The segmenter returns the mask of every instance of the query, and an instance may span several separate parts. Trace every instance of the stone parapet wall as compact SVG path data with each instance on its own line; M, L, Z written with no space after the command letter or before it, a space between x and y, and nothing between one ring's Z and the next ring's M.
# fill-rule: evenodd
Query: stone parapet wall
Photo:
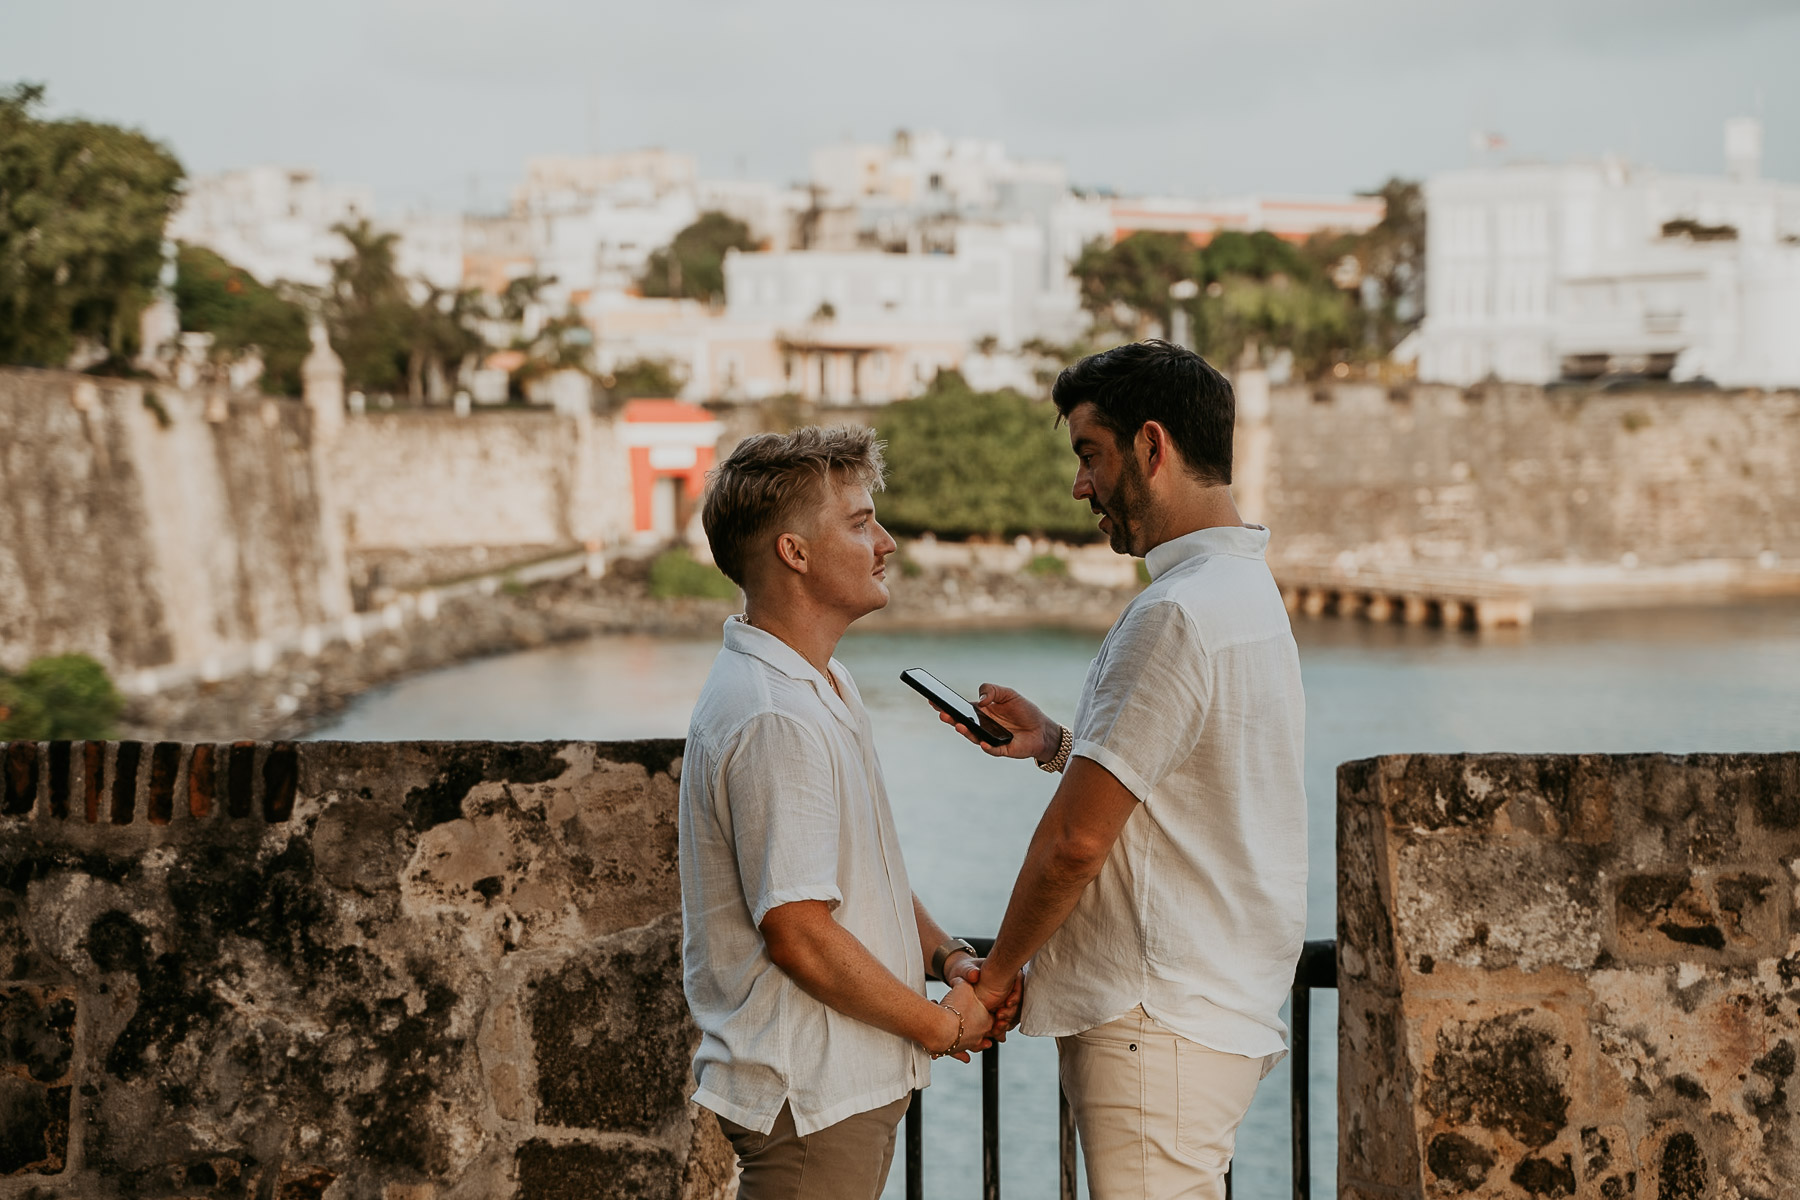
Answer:
M339 617L349 608L341 564L327 547L311 459L310 420L298 402L246 399L57 372L0 369L0 669L16 669L38 653L86 652L118 673L207 657L285 631Z
M404 1200L629 1196L716 1198L729 1187L730 1155L713 1119L686 1102L696 1032L682 1002L675 814L680 742L593 743L16 743L0 747L0 1196L254 1197Z
M1274 561L1330 562L1345 554L1362 565L1429 565L1478 568L1571 561L1612 566L1628 555L1644 566L1716 559L1755 560L1769 552L1791 564L1800 559L1800 393L1560 389L1507 385L1473 387L1341 385L1275 387L1270 396L1265 437L1251 421L1239 420L1239 489L1261 499L1250 517L1272 527Z
M1800 870L1800 754L1643 756L1409 755L1350 762L1339 769L1340 1196L1349 1197L1732 1197L1767 1200L1793 1195L1800 1171L1793 1088L1800 1034L1800 929L1795 912Z

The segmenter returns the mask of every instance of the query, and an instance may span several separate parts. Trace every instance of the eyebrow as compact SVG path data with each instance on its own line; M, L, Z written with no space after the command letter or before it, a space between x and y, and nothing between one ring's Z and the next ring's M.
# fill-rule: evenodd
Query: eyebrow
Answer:
M850 519L854 520L863 516L872 515L875 511L873 504L855 509L850 515Z

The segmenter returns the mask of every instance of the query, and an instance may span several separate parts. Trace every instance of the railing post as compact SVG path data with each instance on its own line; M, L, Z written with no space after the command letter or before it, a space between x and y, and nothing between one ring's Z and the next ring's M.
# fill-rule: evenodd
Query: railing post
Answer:
M983 1143L982 1156L983 1200L1000 1200L999 1115L999 1043L981 1053L982 1073L982 1121Z
M1294 1200L1308 1200L1310 1193L1310 988L1296 985L1291 992L1290 1018L1292 1047L1291 1055L1292 1193Z
M1077 1200L1076 1161L1076 1131L1071 1105L1059 1082L1059 1200Z
M923 1200L922 1159L922 1115L923 1089L913 1091L905 1119L904 1151L905 1187L906 1200Z

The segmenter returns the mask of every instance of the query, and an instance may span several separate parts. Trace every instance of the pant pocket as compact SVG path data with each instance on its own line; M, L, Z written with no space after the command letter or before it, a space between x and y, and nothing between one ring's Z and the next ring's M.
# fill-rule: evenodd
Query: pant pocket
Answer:
M1230 1161L1235 1143L1235 1133L1247 1110L1261 1076L1263 1061L1214 1051L1184 1039L1176 1039L1177 1124L1176 1149L1179 1154L1201 1165L1222 1168Z
M721 1131L725 1136L738 1158L745 1159L752 1157L759 1153L767 1146L770 1135L749 1129L734 1122L720 1115L717 1119Z

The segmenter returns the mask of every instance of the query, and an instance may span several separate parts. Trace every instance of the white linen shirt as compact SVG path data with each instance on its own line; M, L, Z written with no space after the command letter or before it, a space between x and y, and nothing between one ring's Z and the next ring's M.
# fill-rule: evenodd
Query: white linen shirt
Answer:
M1029 1035L1068 1036L1105 1024L1141 1004L1148 1014L1181 1036L1220 1052L1257 1057L1283 1052L1285 1028L1277 1012L1289 993L1304 936L1307 853L1303 760L1304 702L1296 645L1279 591L1265 563L1266 528L1237 526L1202 529L1156 546L1144 560L1153 580L1114 623L1090 669L1075 718L1073 752L1104 767L1139 800L1098 875L1031 963L1021 1027Z
M897 1099L929 1083L929 1056L918 1044L838 1012L808 994L770 960L759 926L767 911L789 902L818 899L830 905L834 919L909 987L924 995L925 971L911 892L866 713L849 672L833 659L830 665L843 696L804 658L775 636L734 617L725 622L724 642L692 714L681 777L678 820L685 994L702 1036L694 1062L696 1103L747 1128L768 1133L786 1101L801 1137Z

